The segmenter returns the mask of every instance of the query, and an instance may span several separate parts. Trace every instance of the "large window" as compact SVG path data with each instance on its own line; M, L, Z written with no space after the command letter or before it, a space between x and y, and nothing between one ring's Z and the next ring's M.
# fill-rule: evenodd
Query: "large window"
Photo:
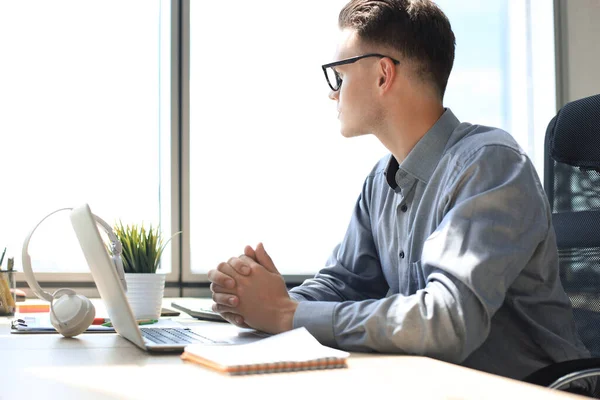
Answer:
M335 48L337 14L346 1L305 0L301 5L270 0L258 7L251 2L237 1L227 3L191 1L190 18L190 204L191 270L200 274L231 256L241 254L245 244L255 245L261 240L283 273L300 274L315 270L323 264L334 246L344 233L352 207L361 189L363 180L377 159L385 154L385 150L372 136L346 141L339 133L335 103L328 98L329 89L319 65L332 60ZM227 23L205 16L221 14L226 7Z
M21 246L26 235L41 218L55 209L89 203L93 212L111 224L120 219L124 222L161 224L166 233L170 231L170 183L164 171L170 171L170 2L161 0L91 1L67 0L5 1L0 3L0 126L1 172L0 247L8 246L7 256L14 256L19 270ZM50 217L37 231L31 242L30 251L35 272L89 272L70 225L67 212ZM61 281L83 276L58 274ZM170 268L168 255L164 267Z
M547 125L556 112L556 98L554 56L554 29L553 2L549 0L498 0L488 1L466 0L457 1L447 0L436 1L449 17L457 39L456 60L449 82L445 102L462 121L499 127L511 133L532 159L541 178L543 173L544 136Z
M338 33L337 17L346 0L306 0L300 3L266 0L259 4L242 0L208 2L199 0L112 0L100 2L72 0L0 2L0 134L1 164L0 251L6 246L19 265L22 240L35 223L52 210L88 202L96 214L108 221L160 223L164 233L181 225L185 232L166 249L173 252L174 267L170 269L170 253L162 258L171 280L206 281L206 272L228 258L241 253L245 244L263 243L284 275L310 276L322 267L335 245L342 239L366 174L387 151L373 136L345 139L340 135L335 103L328 98L328 89L320 65L333 60ZM500 127L512 133L542 172L544 131L555 110L553 0L438 0L450 19L457 38L456 59L444 102L463 121ZM30 249L36 271L70 272L47 275L46 280L90 280L88 271L65 213L53 217L37 231Z
M329 100L320 65L332 60L337 38L337 14L346 1L305 0L301 5L273 0L264 2L258 7L253 3L241 0L226 3L190 1L190 216L191 271L199 279L205 279L204 273L229 257L240 254L245 244L253 245L262 240L283 274L311 275L322 267L333 248L342 238L364 179L377 160L387 152L374 137L343 139L340 134L333 101ZM554 113L553 43L552 0L534 2L521 0L467 1L440 0L439 4L449 17L457 38L456 62L448 87L445 102L461 120L503 128L512 133L535 161L540 172L544 127L533 124L534 119L547 123ZM540 95L531 87L536 76L548 80L540 83L546 91ZM225 15L225 19L206 16Z

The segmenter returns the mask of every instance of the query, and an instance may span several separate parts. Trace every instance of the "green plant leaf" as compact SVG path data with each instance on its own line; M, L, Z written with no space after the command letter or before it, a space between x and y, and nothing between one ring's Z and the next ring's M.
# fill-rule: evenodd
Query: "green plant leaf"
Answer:
M139 225L134 224L124 225L120 220L113 228L116 235L122 245L123 250L121 256L125 273L155 273L160 264L160 259L167 244L172 240L175 235L181 233L181 231L174 234L163 244L160 227L153 228L151 224L147 230L143 224Z

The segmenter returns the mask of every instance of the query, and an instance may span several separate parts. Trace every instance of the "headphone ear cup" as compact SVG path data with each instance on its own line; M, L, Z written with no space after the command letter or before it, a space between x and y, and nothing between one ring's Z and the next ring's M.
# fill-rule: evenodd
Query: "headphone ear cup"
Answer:
M61 289L54 293L55 299L51 304L50 317L51 323L59 333L66 337L72 337L78 335L83 332L92 324L95 317L95 308L89 299L82 295L78 295L73 291L69 289ZM66 293L57 298L58 293L62 291Z

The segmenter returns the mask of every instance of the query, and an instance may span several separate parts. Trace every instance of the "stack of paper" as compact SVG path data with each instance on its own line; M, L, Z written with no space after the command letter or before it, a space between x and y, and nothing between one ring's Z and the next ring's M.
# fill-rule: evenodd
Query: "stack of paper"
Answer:
M15 334L28 333L57 333L56 329L51 325L49 313L42 313L38 314L21 315L16 319L12 321L11 328L11 333ZM112 327L107 327L100 325L90 325L85 332L93 332L114 333L115 329Z

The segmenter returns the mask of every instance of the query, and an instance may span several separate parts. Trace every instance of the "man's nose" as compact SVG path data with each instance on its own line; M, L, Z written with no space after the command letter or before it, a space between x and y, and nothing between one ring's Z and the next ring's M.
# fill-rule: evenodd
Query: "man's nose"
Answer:
M330 91L328 97L332 100L338 100L339 96L339 90L337 91Z

